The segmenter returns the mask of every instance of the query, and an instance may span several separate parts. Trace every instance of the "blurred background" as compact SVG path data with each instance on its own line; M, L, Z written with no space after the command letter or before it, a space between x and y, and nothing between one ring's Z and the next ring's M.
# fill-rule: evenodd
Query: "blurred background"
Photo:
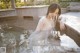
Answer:
M58 3L62 6L60 7L64 7L64 8L68 6L70 2L80 2L80 0L0 0L0 9L8 9L12 8L12 4L13 5L15 5L15 7L27 6L40 5L48 5L54 2ZM15 3L16 4L14 4L14 3Z

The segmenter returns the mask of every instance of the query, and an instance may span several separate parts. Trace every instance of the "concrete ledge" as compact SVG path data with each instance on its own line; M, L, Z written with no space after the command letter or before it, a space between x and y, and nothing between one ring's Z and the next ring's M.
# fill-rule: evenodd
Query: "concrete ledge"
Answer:
M45 16L46 15L48 6L46 5L41 5L37 6L25 6L18 8L16 8L16 9L18 16L23 16L21 17L26 16L32 16L34 20L35 19L38 18L40 16Z
M3 9L5 10L0 10L0 18L5 17L12 17L10 16L14 17L12 16L17 16L17 14L15 10L16 9Z
M35 5L33 6L25 6L15 8L17 9L23 9L26 8L24 9L29 8L39 8L48 7L50 5Z
M77 44L79 47L80 45L80 33L79 33L75 30L69 26L67 25L66 24L66 29L65 34L72 38Z
M62 18L66 18L66 21L64 22L66 26L66 28L65 33L73 39L74 39L74 40L80 47L80 12L68 12L70 13L66 13L62 15Z
M14 11L16 9L1 9L0 12L9 11Z

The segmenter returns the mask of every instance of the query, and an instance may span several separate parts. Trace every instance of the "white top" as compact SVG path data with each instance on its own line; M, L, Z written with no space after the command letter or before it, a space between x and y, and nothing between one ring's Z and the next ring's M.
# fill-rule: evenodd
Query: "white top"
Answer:
M45 17L47 16L42 17L39 21L36 29L36 31L48 30L52 30L50 29L54 28L55 24L54 26L54 23L52 19L50 20Z

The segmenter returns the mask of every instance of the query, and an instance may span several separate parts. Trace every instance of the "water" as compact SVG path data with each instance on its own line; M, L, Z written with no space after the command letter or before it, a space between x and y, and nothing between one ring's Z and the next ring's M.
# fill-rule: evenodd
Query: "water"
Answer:
M31 30L26 30L22 28L14 26L13 26L6 24L4 25L0 25L0 49L1 47L6 48L6 53L64 53L68 52L66 53L70 52L77 53L77 52L72 51L72 49L65 47L61 47L60 44L60 40L55 40L53 37L53 36L48 37L46 33L45 35L46 31L44 34L44 32L38 33L36 36L36 33L35 36L32 36L36 39L33 39L34 41L35 42L31 41L29 43L28 38L28 36L31 40L30 33L31 35L33 31ZM43 36L38 36L37 35L42 35Z
M24 39L27 39L28 37L29 34L30 36L29 31L25 32L27 31L22 28L14 26L11 26L6 24L4 25L0 25L0 47L6 47L6 53L19 53L19 48L21 48L23 46L18 44L22 41L20 38L20 37L22 34L26 36L25 37Z

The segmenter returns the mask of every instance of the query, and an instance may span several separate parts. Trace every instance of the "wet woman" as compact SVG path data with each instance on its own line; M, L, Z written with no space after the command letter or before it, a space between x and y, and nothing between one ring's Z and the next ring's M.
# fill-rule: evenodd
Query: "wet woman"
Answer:
M59 17L61 13L61 9L59 5L55 3L51 4L48 8L47 15L43 17L42 16L38 23L37 27L35 31L39 31L48 30L52 30L53 29L54 31L57 26L56 25L56 21L61 21L58 19L61 19ZM60 30L63 30L65 27L65 25L61 22L60 23Z

